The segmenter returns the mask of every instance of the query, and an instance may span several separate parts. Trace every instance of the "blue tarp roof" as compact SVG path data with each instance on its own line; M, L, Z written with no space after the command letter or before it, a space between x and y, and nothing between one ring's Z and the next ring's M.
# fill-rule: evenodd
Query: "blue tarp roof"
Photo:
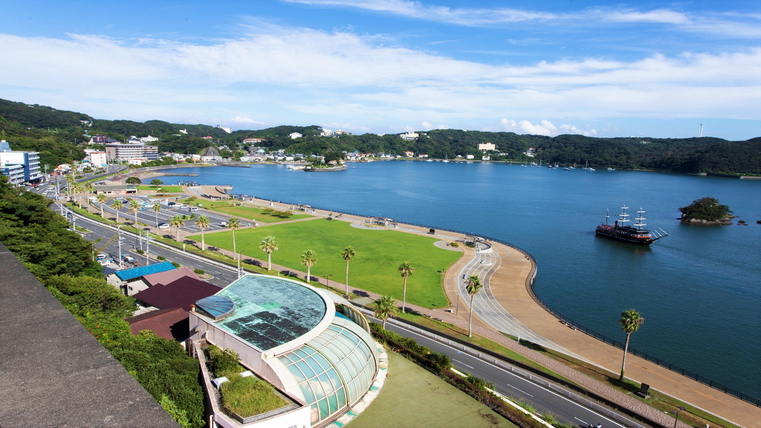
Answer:
M147 275L171 270L175 269L174 265L169 261L165 261L160 263L117 271L116 274L121 280L126 281Z

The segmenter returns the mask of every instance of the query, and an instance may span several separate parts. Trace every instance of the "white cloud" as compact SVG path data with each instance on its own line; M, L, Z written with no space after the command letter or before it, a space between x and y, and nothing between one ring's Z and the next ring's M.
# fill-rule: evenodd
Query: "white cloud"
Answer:
M555 122L601 118L638 117L674 118L705 117L756 120L761 116L761 47L721 54L689 53L678 56L657 55L631 62L587 58L539 63L528 66L482 64L389 45L385 39L342 32L331 33L309 29L264 26L237 40L222 40L204 45L158 40L118 40L94 35L72 35L66 39L20 37L0 34L0 52L3 58L0 86L5 98L82 111L105 118L156 119L193 122L219 116L219 110L229 111L230 123L265 124L249 118L254 117L269 124L346 123L349 130L376 129L394 124L420 124L424 127L469 127L475 121L497 121L499 117L552 118ZM507 122L514 129L546 135L566 132L595 133L591 128L526 121Z
M521 134L529 134L550 136L554 136L562 134L580 134L590 136L594 136L598 134L594 128L586 131L580 129L573 125L567 124L563 124L558 127L548 120L542 120L535 124L528 120L515 121L510 119L502 118L500 120L501 130L509 132L513 132Z
M250 124L263 125L266 123L264 122L257 121L255 120L250 118L237 116L230 119L229 120L230 122L238 124Z

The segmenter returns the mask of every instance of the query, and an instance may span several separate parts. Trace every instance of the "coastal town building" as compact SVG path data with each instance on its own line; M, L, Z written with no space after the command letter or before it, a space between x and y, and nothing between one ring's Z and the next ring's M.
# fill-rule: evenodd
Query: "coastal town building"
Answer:
M141 164L144 162L159 159L158 147L146 145L142 142L130 143L123 143L117 142L115 143L108 143L105 147L108 161L113 162L125 162L131 164Z
M414 132L408 132L399 135L400 137L401 138L408 141L412 141L418 138L419 136L419 134Z
M294 133L289 134L289 136L291 139L295 139L302 138L303 136L302 134L297 132L292 132Z
M490 142L488 143L479 143L478 146L478 150L483 151L496 151L497 149L495 144Z
M17 185L23 182L34 183L38 183L42 181L44 177L40 169L39 153L31 151L16 151L12 150L9 143L4 140L0 140L0 173L9 177L10 182Z

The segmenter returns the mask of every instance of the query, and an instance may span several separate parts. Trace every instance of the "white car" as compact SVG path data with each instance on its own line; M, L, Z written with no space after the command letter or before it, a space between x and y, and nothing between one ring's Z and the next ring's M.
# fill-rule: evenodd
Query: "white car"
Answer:
M221 227L228 227L228 223L224 221L222 222L220 222L219 225Z
M170 225L166 223L159 223L158 226L159 229L166 229L170 228Z

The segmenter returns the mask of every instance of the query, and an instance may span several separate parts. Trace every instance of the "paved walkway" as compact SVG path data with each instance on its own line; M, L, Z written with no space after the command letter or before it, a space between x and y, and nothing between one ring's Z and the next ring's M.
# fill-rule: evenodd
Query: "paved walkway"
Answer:
M487 294L509 313L513 326L499 327L508 330L515 327L518 336L527 337L533 332L535 339L559 346L568 352L607 370L614 374L620 371L622 351L564 325L538 305L532 298L524 283L533 270L532 262L516 249L500 244L492 243L491 254L484 253L482 259L494 265L499 261L498 269L486 269ZM647 383L654 389L675 397L741 426L761 428L761 409L750 404L630 354L627 358L627 377L638 382ZM667 426L673 426L673 417L650 407L638 400L576 371L563 364L510 340L479 318L495 311L495 307L485 308L480 313L478 300L474 318L474 333L488 338L548 368L609 399ZM407 305L418 312L467 329L469 312L467 294L462 292L461 281L463 272L478 271L478 267L467 266L474 261L473 251L463 246L464 256L449 269L444 278L444 289L453 307L459 307L459 314L449 313L443 309L435 310ZM253 199L250 204L288 210L292 205ZM400 224L397 230L428 235L428 229ZM437 231L434 236L451 241L463 238L461 234ZM379 295L350 286L350 294L377 299ZM363 224L367 218L343 214L341 220ZM292 269L273 264L273 270L296 272ZM329 212L318 210L312 215L327 216ZM333 281L331 285L343 289L343 285ZM688 427L680 422L679 426Z

